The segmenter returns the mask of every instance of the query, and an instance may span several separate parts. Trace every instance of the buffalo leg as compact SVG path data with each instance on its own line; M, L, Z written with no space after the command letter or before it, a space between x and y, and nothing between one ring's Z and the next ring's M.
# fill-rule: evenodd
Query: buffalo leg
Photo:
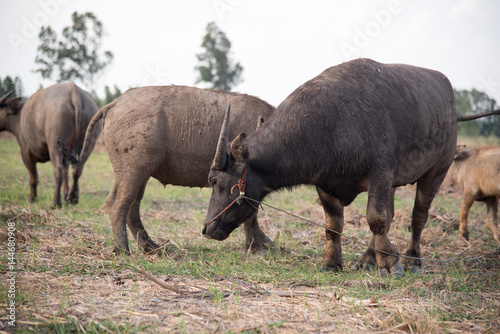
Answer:
M125 174L115 173L115 182L111 191L107 198L106 203L107 208L110 218L116 247L116 251L122 251L129 252L127 232L127 223L128 213L130 208L137 198L141 186L147 181L148 177L147 175L141 175L138 173L129 173L131 172ZM131 175L133 176L131 181Z
M389 229L388 218L392 220L391 213L389 209L391 201L393 204L393 197L394 189L382 185L377 186L369 186L367 212L367 219L370 229L373 234L373 246L375 249L375 260L381 274L391 273L399 275L404 275L404 269L399 260L399 254L392 245L387 235Z
M358 262L355 267L357 268L361 267L365 270L371 270L376 267L376 262L374 246L375 240L373 234L370 240L368 248L364 254L360 258ZM395 188L393 188L387 205L386 228L386 234L389 232L393 217L394 217L394 206Z
M343 269L343 265L341 243L341 234L343 230L343 225L344 221L343 212L344 208L338 199L326 193L317 187L318 194L325 213L325 222L326 244L325 251L322 257L322 267L327 270L337 271Z
M74 204L78 204L79 200L79 179L82 173L83 167L84 166L80 164L78 165L73 167L72 178L72 183L71 188L68 194L66 199L68 203Z
M25 152L27 153L22 154L22 158L25 165L28 170L29 176L30 196L29 194L28 201L31 203L35 201L37 197L37 193L38 175L36 165L36 158L32 156L29 152Z
M64 201L67 201L68 197L69 188L68 181L69 168L68 163L66 159L63 159L63 173L62 192Z
M438 191L441 184L446 174L449 165L448 163L444 169L442 165L437 165L422 176L417 182L416 195L412 214L411 227L412 234L405 253L408 258L405 258L405 263L411 273L418 273L420 269L421 265L420 241L422 232L426 224L430 207L433 200Z
M497 217L498 206L499 198L497 197L491 197L484 200L487 206L487 211L486 224L488 228L492 231L494 238L497 243L497 250L500 254L500 234Z
M245 249L249 249L253 252L265 251L268 250L268 244L272 242L272 241L260 228L258 224L257 217L257 212L251 218L244 222L243 226L245 234Z
M50 159L52 163L54 175L55 185L53 200L53 207L62 207L61 187L62 187L64 176L64 171L63 158L62 154L58 148L56 144L52 145L54 146L49 146Z
M130 207L127 217L127 224L132 234L138 245L138 248L145 253L151 253L156 252L161 253L161 248L154 242L151 239L146 231L140 218L140 204L143 198L145 190L147 183L147 179L141 187L134 202Z
M468 215L473 204L475 200L474 195L470 192L465 190L463 194L463 198L461 206L460 217L459 232L459 236L465 239L465 240L469 240L468 221Z

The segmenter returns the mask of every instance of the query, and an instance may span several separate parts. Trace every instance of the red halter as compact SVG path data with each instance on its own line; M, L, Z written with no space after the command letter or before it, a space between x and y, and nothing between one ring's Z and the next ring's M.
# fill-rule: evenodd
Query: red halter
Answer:
M238 187L240 193L238 199L237 197L237 201L240 197L243 197L247 202L247 203L255 209L257 210L259 208L255 206L246 198L245 193L246 185L247 167L245 164L244 170L242 176L239 180L237 184L234 185L231 189L231 193L233 193L234 188L237 187ZM239 201L238 204L240 204Z
M239 199L244 198L249 205L256 210L258 210L258 205L257 207L252 204L245 195L247 170L246 165L245 165L243 173L237 184L234 185L231 189L231 193L233 193L234 187L238 187L240 193L238 197L232 202L223 210L208 223L207 222L207 226L213 222L216 219L223 213L231 207L234 203L238 203L240 205Z

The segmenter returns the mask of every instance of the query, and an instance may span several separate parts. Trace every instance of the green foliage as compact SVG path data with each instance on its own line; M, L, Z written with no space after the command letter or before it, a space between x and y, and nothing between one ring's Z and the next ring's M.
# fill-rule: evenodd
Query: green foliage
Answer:
M486 93L473 89L471 91L467 90L454 90L455 102L458 115L469 115L486 112L496 109L498 107L495 99L489 97ZM458 123L458 133L462 136L485 136L494 135L500 138L500 118L496 116L486 117L472 121Z
M231 45L224 32L220 31L214 22L210 22L206 28L206 34L203 39L202 44L203 52L196 54L200 64L194 68L200 73L196 83L204 82L211 83L211 88L230 91L232 87L241 82L241 75L243 68L239 63L233 64L229 56Z
M4 96L11 91L15 91L14 92L10 97L10 98L22 96L24 91L23 85L21 79L17 76L13 79L9 76L8 75L2 80L0 77L0 98Z
M103 25L92 12L88 12L81 14L74 12L72 15L72 26L66 27L62 30L62 38L59 40L55 31L49 26L42 26L39 35L40 40L35 61L39 66L35 71L41 74L42 78L54 79L58 82L76 80L80 80L93 92L95 88L96 76L104 70L104 68L110 64L113 58L113 53L110 51L104 51L103 55L100 52L102 42L101 41L103 34Z
M105 87L105 95L103 99L100 99L94 92L93 97L97 104L99 108L101 108L111 102L117 98L122 94L121 90L116 86L118 85L114 85L114 91L113 93L107 84Z

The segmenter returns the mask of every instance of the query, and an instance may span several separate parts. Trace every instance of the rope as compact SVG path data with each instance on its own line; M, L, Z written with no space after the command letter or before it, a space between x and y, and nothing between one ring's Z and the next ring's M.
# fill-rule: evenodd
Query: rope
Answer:
M247 169L245 164L242 176L236 184L231 189L231 195L235 187L238 187L240 193L238 197L234 200L223 210L209 222L208 222L206 226L210 225L211 223L231 207L234 203L238 203L240 206L240 199L245 199L248 204L257 211L259 205L268 207L312 224L323 228L353 242L360 244L373 250L389 256L398 256L403 258L424 261L442 263L448 263L468 261L472 261L484 258L484 255L475 258L456 260L443 260L431 259L420 257L414 257L405 255L393 254L384 251L345 236L339 232L329 228L322 224L310 220L282 209L269 205L248 197L245 195L246 185L246 179ZM250 201L258 204L255 207Z
M242 197L240 196L238 197L232 202L223 210L210 221L208 222L206 226L208 226L216 219L226 211L237 201Z
M351 238L345 236L339 232L329 228L322 224L315 222L303 217L290 212L256 200L240 194L240 197L244 198L248 201L252 201L256 203L261 206L266 206L272 209L282 212L286 214L320 227L339 235L350 241L358 243L367 247L370 249L374 250L389 256L399 256L403 258L425 261L431 262L446 263L460 262L469 261L474 261L479 259L484 258L484 255L473 258L468 259L454 260L443 260L431 259L420 257L415 257L404 255L397 255L386 252ZM224 211L228 209L226 208Z
M238 197L234 200L223 210L210 221L208 222L206 226L210 225L211 223L226 211L235 203L241 204L240 203L240 198L244 198L249 205L256 210L258 209L258 205L257 207L252 204L248 199L252 200L251 199L245 196L246 182L246 164L245 166L242 177L239 179L238 183L234 185L231 189L231 194L232 194L235 187L238 187L239 191L240 192Z
M239 180L237 184L234 185L231 189L231 194L232 194L235 187L238 187L240 193L238 198L237 199L237 203L240 204L239 200L240 198L244 198L249 205L256 210L258 210L258 205L257 207L252 204L249 200L249 198L245 196L246 184L246 180L247 170L246 165L245 165L242 176Z

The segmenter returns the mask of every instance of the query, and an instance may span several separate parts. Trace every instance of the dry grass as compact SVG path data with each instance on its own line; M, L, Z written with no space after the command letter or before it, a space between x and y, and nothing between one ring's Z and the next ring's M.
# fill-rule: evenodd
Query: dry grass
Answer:
M9 208L1 208L2 219L22 222L22 228L17 235L19 262L18 288L25 297L20 308L18 326L26 331L47 330L70 324L81 332L86 332L85 325L93 321L100 330L127 332L125 325L135 330L151 332L198 333L332 333L367 333L371 332L404 333L479 333L498 332L500 328L499 264L497 255L485 252L483 240L473 240L467 243L455 236L450 243L443 243L443 227L439 225L428 227L423 234L422 256L432 258L437 252L440 258L479 258L472 262L448 264L425 262L422 277L432 273L434 280L417 279L412 286L391 287L392 279L381 280L376 273L359 275L360 279L349 279L331 284L313 285L303 282L285 285L240 277L228 278L213 276L202 278L165 274L147 278L133 263L143 257L138 253L125 260L113 254L104 237L95 233L88 222L68 222L55 211L17 212ZM491 288L485 286L479 291L462 292L453 290L452 286L463 284L448 271L463 270L471 273L478 272L490 278ZM365 248L357 243L360 230L366 229L363 215L351 207L347 212L347 235L351 238L344 241L344 248L355 248L358 253ZM322 230L312 225L301 230L281 229L281 234L290 232L302 247L321 247ZM270 236L277 236L282 213L262 218L262 226ZM402 210L395 219L393 229L400 230L408 220L408 210ZM318 206L313 208L298 208L297 214L321 217L321 210ZM353 297L352 291L357 288L376 292L373 297L361 298ZM463 314L461 321L442 319L442 313ZM399 250L403 250L407 240L397 236L393 241ZM471 311L468 299L473 299L485 308ZM251 256L251 261L266 261L266 256ZM293 257L289 258L282 266L294 266ZM450 298L463 301L462 305L449 303ZM146 257L146 262L155 263L156 256ZM302 249L292 249L288 252L300 253ZM154 281L159 279L167 289ZM146 216L155 214L153 209ZM422 296L421 290L429 292ZM182 249L177 249L177 253L182 254ZM179 238L190 238L189 234ZM443 215L434 213L435 218Z

